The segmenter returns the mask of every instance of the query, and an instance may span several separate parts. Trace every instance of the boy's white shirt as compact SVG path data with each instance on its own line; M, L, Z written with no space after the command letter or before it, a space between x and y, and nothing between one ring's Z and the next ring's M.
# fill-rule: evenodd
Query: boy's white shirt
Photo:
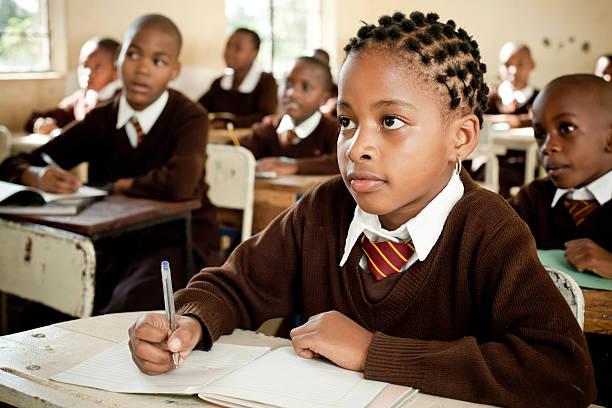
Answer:
M519 90L514 90L511 83L509 81L505 81L498 87L498 94L502 99L502 103L506 105L510 104L515 99L517 103L517 107L521 107L526 104L535 92L534 86L528 85L523 88Z
M289 115L285 114L282 118L276 130L277 134L279 134L288 130L293 130L298 137L294 139L293 144L296 144L305 139L311 134L312 134L319 124L323 115L318 110L315 113L296 126L293 120Z
M165 107L169 98L169 93L166 89L159 98L146 108L141 111L134 110L128 103L124 93L122 93L119 102L117 118L116 129L120 129L124 126L130 143L133 148L136 148L138 144L138 137L137 132L134 126L130 121L130 119L135 116L145 135L149 132L161 114Z
M551 205L553 208L563 196L567 195L567 198L577 200L587 200L596 199L600 206L602 206L612 199L612 170L611 170L587 185L578 189L557 189L553 197Z
M263 71L256 61L251 66L245 77L241 83L238 88L238 92L245 94L252 93L258 84ZM220 87L224 90L228 91L232 89L234 82L234 71L231 69L227 69L220 82Z
M425 260L441 234L444 224L450 212L463 195L465 189L459 177L454 171L449 181L442 191L435 197L414 217L393 231L388 231L381 226L378 216L367 213L356 205L354 216L349 227L345 245L344 253L339 265L343 266L347 260L350 252L363 232L370 241L383 241L404 242L412 238L415 252L401 269L402 273L418 260ZM367 269L367 262L365 256L361 256L360 265L363 269Z

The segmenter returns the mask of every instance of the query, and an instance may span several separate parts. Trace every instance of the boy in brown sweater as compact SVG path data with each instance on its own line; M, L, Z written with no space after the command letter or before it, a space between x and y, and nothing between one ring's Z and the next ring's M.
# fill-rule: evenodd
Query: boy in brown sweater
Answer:
M215 210L207 197L207 187L204 177L208 122L206 112L198 105L176 91L167 89L167 84L178 75L180 68L178 58L181 46L180 32L171 20L161 15L146 15L136 20L127 30L119 60L123 91L111 101L94 109L80 122L75 122L59 136L30 154L24 154L9 158L0 166L0 177L6 180L38 187L50 192L61 193L74 192L82 183L71 173L45 165L40 155L45 152L64 169L69 169L82 162L89 162L89 183L111 183L116 193L168 201L201 200L202 206L192 214L194 256L196 264L215 265L219 241ZM173 284L182 287L187 272L182 265L182 226L173 222L164 227L97 242L96 294L94 312L102 313L163 308L159 270L160 260L172 260Z
M146 373L157 374L173 369L170 350L186 358L194 347L208 348L221 335L239 327L252 329L268 318L301 314L309 321L291 331L293 348L303 358L324 357L344 368L364 372L365 378L416 387L425 392L470 401L516 407L587 406L594 398L593 371L585 339L570 309L538 260L535 244L527 228L501 196L478 187L461 168L461 162L476 146L487 93L478 46L463 29L457 29L454 22L440 23L436 14L411 13L410 18L399 12L379 18L379 26L364 25L346 47L347 56L340 73L338 111L341 128L338 144L340 176L314 189L269 225L266 230L240 245L221 268L204 269L177 295L178 329L169 336L165 315L151 314L141 317L129 331L133 361Z
M299 57L287 77L282 101L285 114L255 125L252 133L241 138L240 145L252 151L256 159L260 159L256 169L257 172L270 171L279 174L333 174L339 172L336 156L336 144L339 128L337 120L322 115L318 108L329 99L332 82L329 66L315 57Z

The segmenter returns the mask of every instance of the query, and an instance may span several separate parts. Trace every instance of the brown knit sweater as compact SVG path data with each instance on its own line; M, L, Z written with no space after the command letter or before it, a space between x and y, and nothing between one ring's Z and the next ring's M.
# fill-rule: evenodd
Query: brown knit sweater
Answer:
M240 145L250 150L256 159L264 157L277 157L282 156L296 158L296 164L298 168L297 174L335 174L339 173L336 151L339 126L337 119L322 116L320 122L310 135L298 143L284 146L280 144L274 123L254 127L253 132L240 138Z
M358 265L362 254L360 246L356 244L343 268L338 266L356 205L339 176L318 186L271 223L267 229L239 246L222 267L205 269L193 278L187 288L176 293L177 311L199 317L205 332L203 347L237 327L253 329L269 318L302 313L305 318L324 311L337 310L374 333L366 361L365 377L419 388L425 392L458 399L516 407L581 407L594 400L595 392L592 364L583 334L566 303L538 261L535 244L527 227L501 197L477 186L464 172L461 177L466 191L448 217L440 237L425 261L416 263L403 273L383 299L375 303L367 301L366 286L375 284L373 280L364 280Z

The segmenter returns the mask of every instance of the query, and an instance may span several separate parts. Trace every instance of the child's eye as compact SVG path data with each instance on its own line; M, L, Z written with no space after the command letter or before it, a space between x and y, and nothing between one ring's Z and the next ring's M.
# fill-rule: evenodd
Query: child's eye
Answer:
M127 52L127 57L134 60L139 58L139 56L136 52L130 51Z
M398 129L404 126L405 124L404 122L397 118L392 116L385 116L382 122L382 127L386 129L393 130Z
M159 67L165 66L166 64L166 62L160 59L155 59L154 62L155 65Z
M534 128L534 136L537 142L544 140L546 136L546 132L541 128Z
M342 116L338 118L341 128L341 130L347 130L354 129L356 126L354 122L350 119L346 117Z
M576 128L573 124L565 122L564 122L559 125L559 130L561 134L564 134L572 132L576 130Z

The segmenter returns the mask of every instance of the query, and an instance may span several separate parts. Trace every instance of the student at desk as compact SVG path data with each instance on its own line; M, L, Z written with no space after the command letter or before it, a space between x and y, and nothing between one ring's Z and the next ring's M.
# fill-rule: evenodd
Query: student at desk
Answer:
M527 223L533 234L539 249L565 249L566 260L581 272L587 270L606 278L612 278L612 237L609 230L612 225L612 84L592 75L570 75L555 79L540 92L533 105L535 138L538 144L540 161L548 174L548 178L534 181L521 189L511 202L516 211ZM612 405L612 342L610 336L587 334L595 366L599 397L598 402Z
M169 350L186 358L194 347L207 348L220 336L238 327L253 328L269 318L299 314L309 321L291 332L294 350L304 358L324 357L345 368L364 372L365 378L415 387L427 393L476 402L515 407L585 407L595 398L592 365L583 334L566 302L538 260L534 241L527 227L501 196L478 187L461 167L461 161L476 147L487 93L478 44L452 21L438 22L438 14L413 12L408 19L400 12L379 18L379 25L364 25L346 47L347 55L340 73L338 110L341 131L337 145L341 175L313 189L261 233L238 246L223 267L203 269L176 297L178 328L169 338L165 314L144 314L129 331L133 361L146 373L158 374L174 368Z
M111 182L115 192L133 196L172 201L199 199L203 205L192 214L194 258L196 265L216 265L219 242L216 212L207 197L207 186L204 180L208 122L206 113L201 107L176 91L167 89L167 84L178 75L180 68L178 58L182 42L179 30L168 18L158 15L146 15L135 20L127 30L118 63L124 90L111 101L90 111L82 122L75 122L59 136L30 154L23 154L7 159L0 167L0 178L38 187L47 191L59 193L74 192L81 182L69 172L45 165L40 154L45 153L66 170L82 162L89 162L89 182L98 184ZM160 261L166 259L173 263L174 285L181 287L185 279L182 258L181 225L171 226L111 239L97 245L96 291L94 313L102 313L163 308L162 291L159 275Z
M55 129L64 127L74 120L82 120L86 114L98 104L108 100L114 96L120 85L115 61L120 49L120 44L113 39L96 37L87 41L81 48L77 73L79 82L81 88L61 101L56 109L43 113L35 112L28 121L25 128L29 132L47 134Z
M336 147L339 127L337 119L322 115L318 108L330 98L330 91L333 84L329 66L317 58L304 56L297 59L287 77L282 101L285 115L274 117L254 126L252 133L240 138L240 145L252 151L256 159L261 159L255 170L259 172L270 171L280 174L333 174L339 172L336 154Z
M277 105L277 87L276 82L272 74L261 71L256 62L260 44L260 39L257 33L245 28L238 28L229 38L226 45L224 56L229 72L214 81L207 92L199 99L199 103L210 113L230 113L236 116L230 120L236 127L243 128L248 127L260 120L265 116L275 112ZM227 121L226 119L216 119L211 122L211 128L224 128Z

